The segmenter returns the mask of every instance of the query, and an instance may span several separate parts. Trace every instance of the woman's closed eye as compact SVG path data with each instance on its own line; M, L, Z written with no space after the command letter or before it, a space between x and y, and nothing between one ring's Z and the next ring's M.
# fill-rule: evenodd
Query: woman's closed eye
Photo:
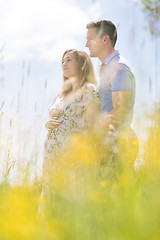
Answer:
M67 59L64 61L62 61L62 64L65 64L71 62L71 59L67 58L69 59Z
M67 59L66 62L70 62L71 60L72 59Z

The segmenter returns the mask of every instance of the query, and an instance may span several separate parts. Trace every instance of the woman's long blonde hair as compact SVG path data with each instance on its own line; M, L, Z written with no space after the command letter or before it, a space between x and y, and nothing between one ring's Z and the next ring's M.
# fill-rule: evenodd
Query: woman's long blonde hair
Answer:
M79 51L75 49L69 49L65 51L62 57L62 62L63 64L65 54L69 52L72 52L74 56L76 64L77 78L78 76L79 84L79 88L80 88L87 83L92 83L96 85L96 80L92 63L90 58L86 52L84 51ZM65 96L72 91L72 83L67 81L67 84L65 84L65 83L68 78L64 76L63 77L63 83L62 88L61 95Z

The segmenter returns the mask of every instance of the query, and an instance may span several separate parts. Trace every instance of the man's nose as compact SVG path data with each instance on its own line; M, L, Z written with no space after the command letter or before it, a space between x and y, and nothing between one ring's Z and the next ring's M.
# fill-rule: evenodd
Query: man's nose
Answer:
M88 40L85 45L85 47L86 47L90 46L88 44Z

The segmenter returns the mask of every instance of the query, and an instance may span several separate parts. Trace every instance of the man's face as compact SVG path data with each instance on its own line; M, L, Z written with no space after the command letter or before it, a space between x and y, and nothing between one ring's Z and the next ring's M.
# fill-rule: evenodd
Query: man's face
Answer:
M87 34L87 38L86 47L88 47L90 51L90 57L100 57L98 56L102 54L101 53L103 50L103 38L99 38L99 36L96 28L90 28L89 30L88 28Z

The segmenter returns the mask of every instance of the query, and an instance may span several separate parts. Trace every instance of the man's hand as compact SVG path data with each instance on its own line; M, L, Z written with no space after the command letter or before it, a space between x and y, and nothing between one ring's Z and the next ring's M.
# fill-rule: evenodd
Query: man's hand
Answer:
M57 120L57 117L53 117L51 120L51 118L47 121L45 125L46 129L50 132L54 129L56 129L59 125L60 127L61 122Z
M106 131L108 131L110 127L110 124L111 126L113 121L112 118L112 114L107 113L103 113L100 115L99 122L100 128L101 128Z

